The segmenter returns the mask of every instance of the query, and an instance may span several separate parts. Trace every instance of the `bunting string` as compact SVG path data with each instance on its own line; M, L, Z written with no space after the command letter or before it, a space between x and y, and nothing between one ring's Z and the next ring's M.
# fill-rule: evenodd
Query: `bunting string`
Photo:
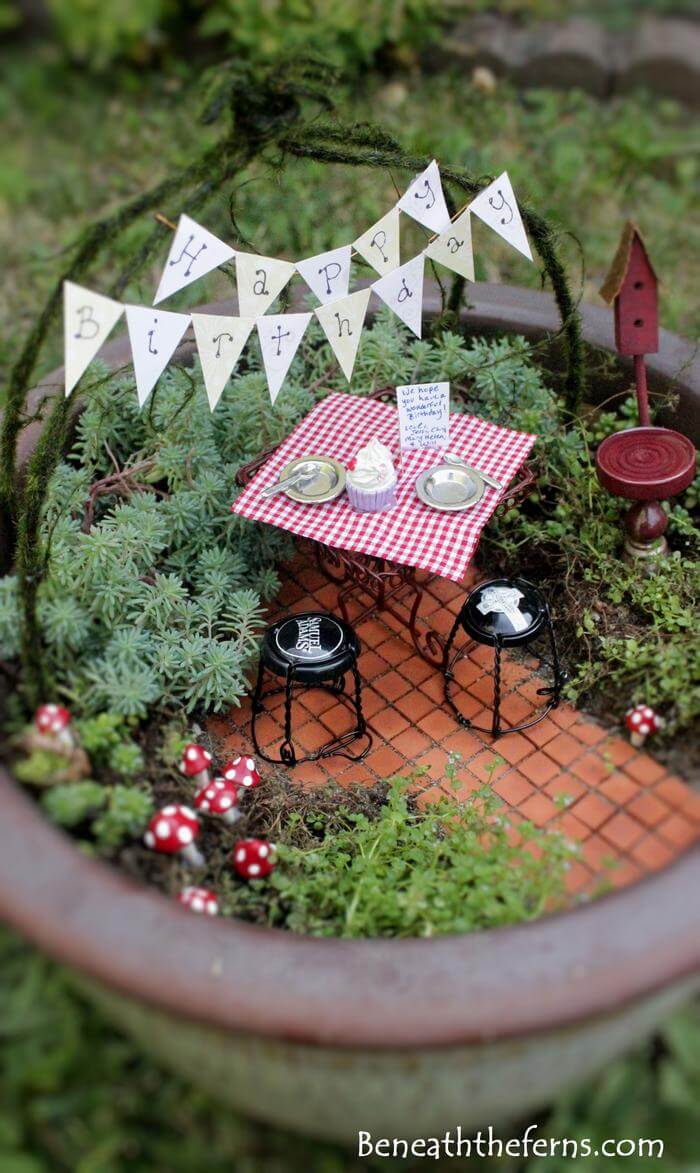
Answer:
M191 323L210 407L213 412L256 327L271 403L276 400L311 319L315 315L346 379L350 383L371 295L383 302L419 338L422 332L424 268L426 258L470 281L475 280L471 217L479 219L531 262L532 255L512 185L506 171L450 217L437 161L433 160L412 182L389 211L349 244L295 262L236 250L183 213L176 225L158 212L155 218L174 232L152 307L123 304L66 281L64 287L65 395L70 395L124 312L126 316L139 407L143 407ZM235 266L239 315L180 314L159 308L161 303L215 269L232 262ZM268 313L295 273L302 277L319 304L309 313ZM431 233L422 251L402 263L400 252L400 214L407 215ZM359 256L378 274L369 286L350 292L351 262Z

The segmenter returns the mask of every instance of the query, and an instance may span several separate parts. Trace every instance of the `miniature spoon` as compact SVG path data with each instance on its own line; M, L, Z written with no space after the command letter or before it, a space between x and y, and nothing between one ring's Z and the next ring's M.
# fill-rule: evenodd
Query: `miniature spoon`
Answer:
M261 495L267 498L279 492L283 492L296 485L300 485L315 478L317 474L315 470L311 472L296 471L282 480L278 481L262 490Z
M474 468L474 471L478 473L486 485L499 492L503 492L506 488L500 482L475 466L469 465L467 461L455 454L445 453L443 459L450 464Z

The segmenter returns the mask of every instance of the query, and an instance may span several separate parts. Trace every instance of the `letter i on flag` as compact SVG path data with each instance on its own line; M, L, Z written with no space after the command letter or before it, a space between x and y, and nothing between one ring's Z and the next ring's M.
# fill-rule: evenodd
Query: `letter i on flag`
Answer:
M469 205L469 210L495 231L529 260L533 259L529 244L515 196L507 172L503 173L481 192Z
M262 316L257 321L257 327L271 402L274 403L311 318L311 313Z
M124 311L124 305L65 280L63 287L64 299L64 363L65 395L69 396L91 362L98 352Z
M155 305L206 274L235 256L236 251L184 214L180 218L154 301Z
M316 308L315 313L335 354L348 382L351 380L358 348L365 319L371 288L365 288L328 304Z
M130 340L139 408L143 406L173 354L190 322L190 315L137 306L126 305L127 326Z

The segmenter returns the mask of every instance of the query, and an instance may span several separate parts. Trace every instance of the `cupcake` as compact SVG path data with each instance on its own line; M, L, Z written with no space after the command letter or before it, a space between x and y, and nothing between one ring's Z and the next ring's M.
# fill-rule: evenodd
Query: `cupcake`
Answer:
M356 457L347 463L346 489L350 503L358 511L377 512L390 509L397 503L395 494L397 479L390 450L374 437L356 453Z

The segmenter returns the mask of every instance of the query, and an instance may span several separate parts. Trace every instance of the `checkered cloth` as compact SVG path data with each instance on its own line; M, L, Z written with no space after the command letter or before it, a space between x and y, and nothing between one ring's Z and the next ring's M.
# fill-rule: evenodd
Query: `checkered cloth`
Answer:
M264 499L260 491L278 480L281 469L293 459L309 454L327 454L346 464L369 439L375 436L392 450L397 466L399 453L398 412L396 406L337 392L323 399L276 450L231 507L233 512L251 520L267 523L334 548L365 554L430 572L460 582L475 553L482 530L498 506L502 494L487 487L479 504L463 513L438 512L419 501L414 486L419 473L437 463L440 455L434 450L414 450L403 453L398 479L396 508L383 513L363 513L352 509L345 493L332 502L317 505L296 503L282 493ZM451 414L449 451L507 486L526 459L537 437L507 429L470 415Z

